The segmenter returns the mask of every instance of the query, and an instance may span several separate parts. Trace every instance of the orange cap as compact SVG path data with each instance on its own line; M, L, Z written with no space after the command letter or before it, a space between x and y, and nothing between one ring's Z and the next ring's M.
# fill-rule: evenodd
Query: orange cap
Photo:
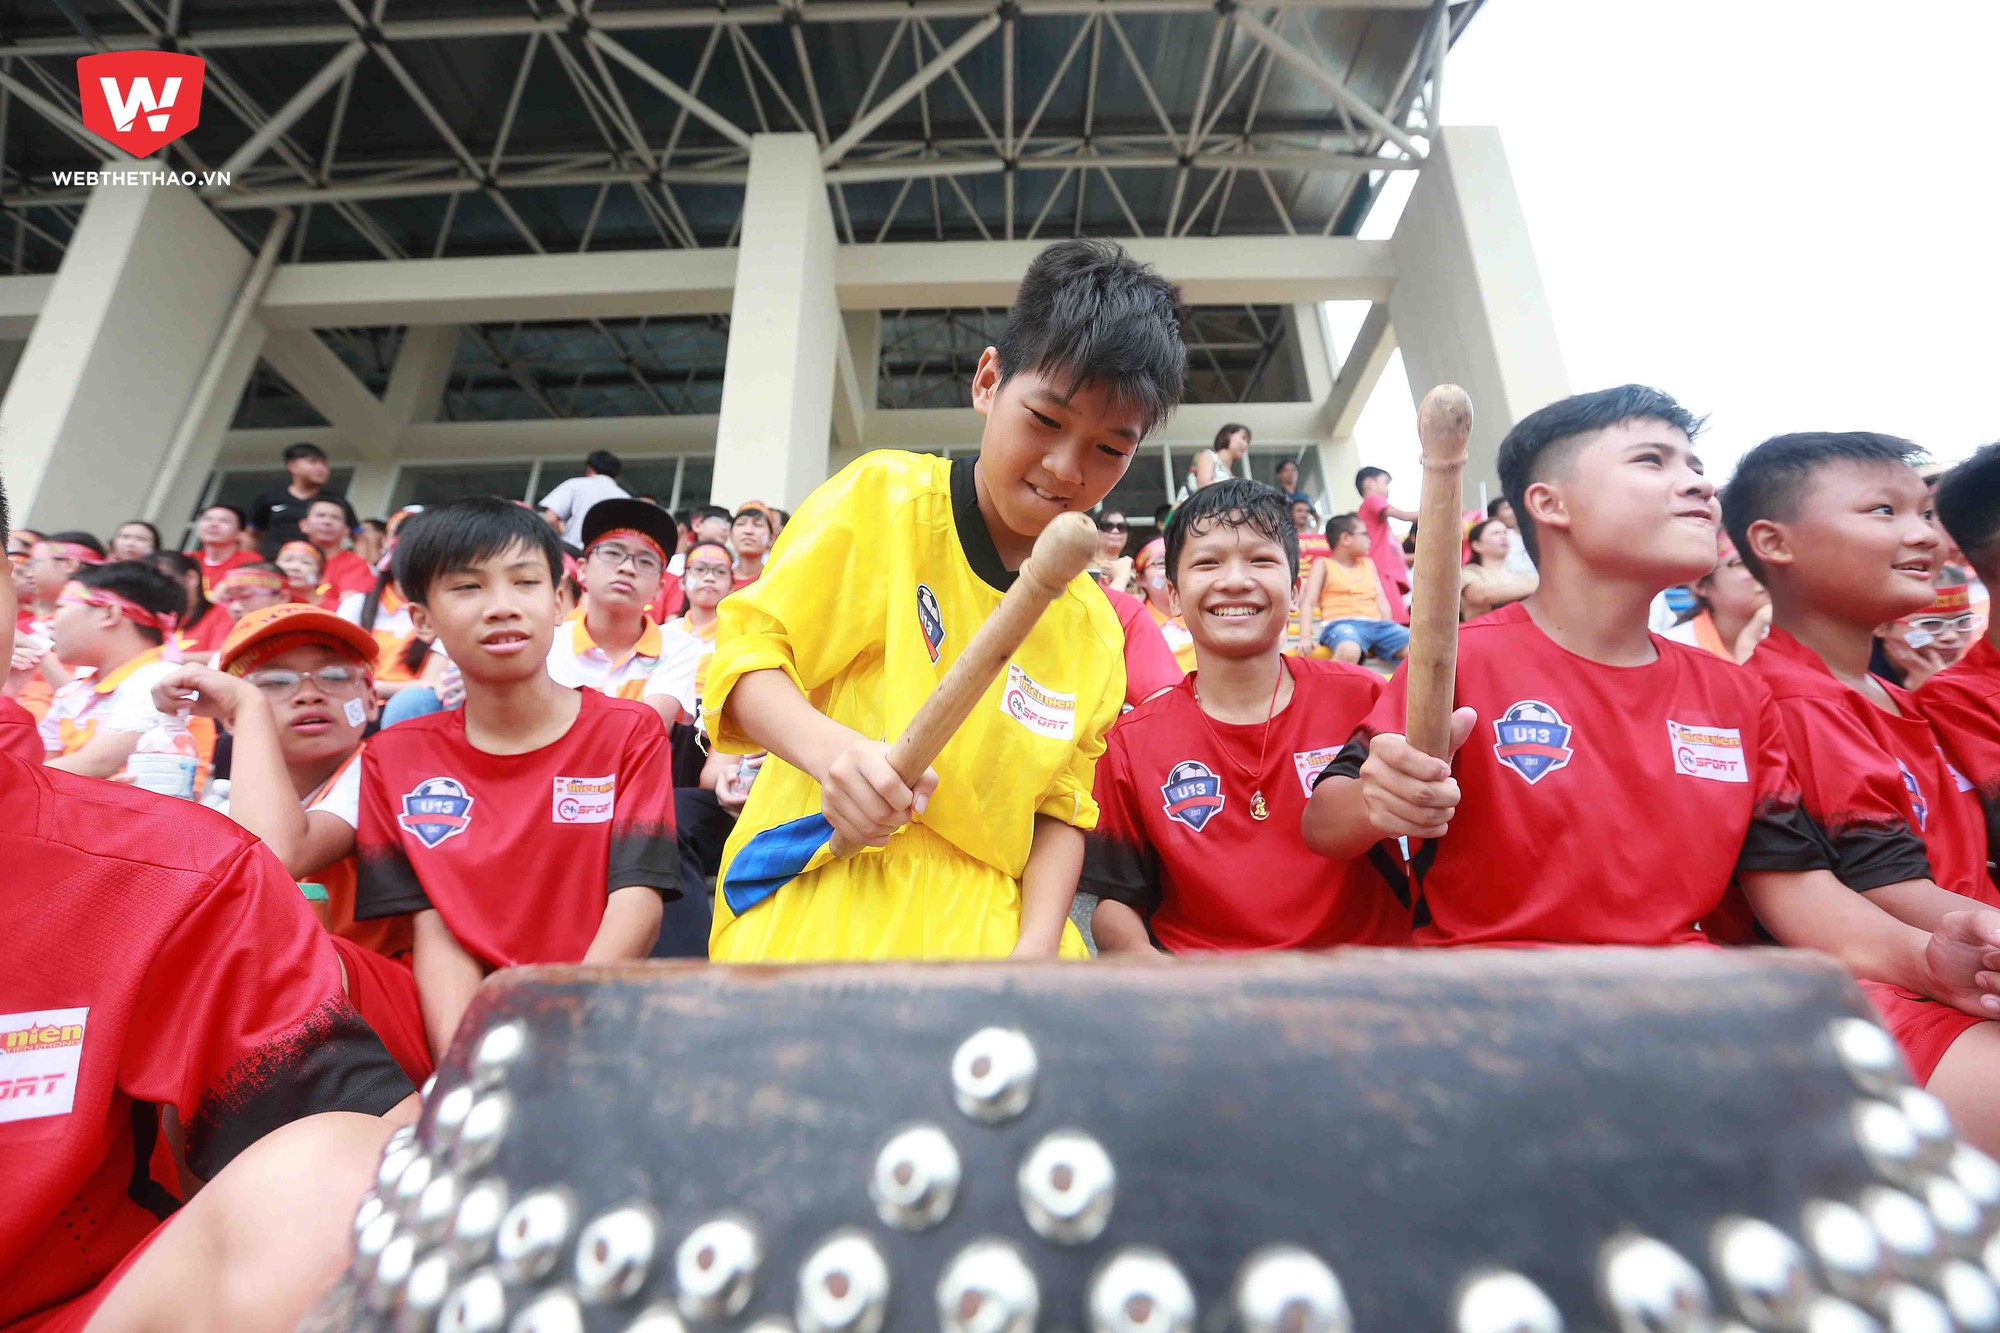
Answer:
M305 603L284 603L250 612L237 621L221 647L218 657L218 668L232 674L244 674L290 648L309 641L326 644L345 652L372 669L381 652L373 635L334 614Z

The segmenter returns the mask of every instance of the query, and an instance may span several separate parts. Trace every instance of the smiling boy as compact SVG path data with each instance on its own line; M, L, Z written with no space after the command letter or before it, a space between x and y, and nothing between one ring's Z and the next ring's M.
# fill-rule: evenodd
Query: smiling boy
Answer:
M710 956L734 961L901 957L1082 956L1082 941L1067 917L1096 807L1091 795L1094 766L1124 693L1123 637L1109 602L1085 574L1055 600L930 770L912 788L888 764L888 748L1000 600L1045 526L1061 513L1091 511L1123 476L1142 440L1179 402L1187 366L1178 293L1167 281L1107 242L1067 241L1044 249L1027 271L1000 343L983 351L970 390L984 422L978 457L953 460L886 451L866 455L811 495L785 529L761 579L720 603L721 629L704 688L707 725L722 751L770 751L725 854ZM757 833L822 811L836 831L869 850L841 861L822 850L796 879L739 911L729 906L731 865Z
M1297 833L1312 782L1367 715L1384 687L1380 676L1356 666L1283 654L1299 557L1283 494L1260 482L1226 479L1198 491L1177 509L1166 531L1166 560L1196 653L1196 672L1176 687L1126 713L1113 728L1094 783L1101 821L1088 838L1081 888L1100 897L1091 925L1100 951L1112 952L1282 949L1401 943L1408 935L1409 913L1378 881L1312 853Z
M414 912L414 968L431 1050L441 1056L480 982L492 970L529 963L618 961L646 958L660 927L663 897L680 896L666 733L658 713L641 703L560 685L545 666L559 620L560 545L535 511L496 498L474 498L427 509L401 527L393 568L418 632L436 637L463 676L464 707L410 719L377 733L363 752L356 917L363 920Z

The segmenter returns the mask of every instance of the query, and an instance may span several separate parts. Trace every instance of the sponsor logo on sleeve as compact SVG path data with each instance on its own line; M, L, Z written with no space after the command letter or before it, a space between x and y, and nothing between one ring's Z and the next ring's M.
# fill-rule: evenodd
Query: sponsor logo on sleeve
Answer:
M1220 779L1214 771L1199 761L1183 761L1174 765L1161 789L1166 816L1199 833L1225 804Z
M1684 776L1730 783L1747 783L1750 777L1739 729L1685 724L1668 719L1667 724L1671 758L1676 772Z
M1913 815L1919 833L1927 830L1928 805L1920 785L1914 773L1898 758L1897 763L1901 776L1903 785L1909 799Z
M1343 746L1335 745L1295 752L1293 756L1295 767L1304 793L1310 798L1314 783L1320 774L1338 755Z
M1575 751L1570 746L1572 729L1553 707L1537 700L1525 700L1512 705L1494 724L1496 739L1494 750L1500 761L1531 785L1568 765Z
M1017 664L1010 662L1001 699L1001 709L1033 734L1048 739L1069 740L1075 737L1076 694L1049 690L1039 685Z
M1965 792L1974 790L1974 784L1963 774L1944 756L1943 751L1938 749L1939 756L1958 791Z
M0 1015L0 1123L65 1115L73 1110L87 1023L88 1007L23 1012Z
M934 665L938 663L946 633L938 600L932 589L920 582L916 591L917 606L920 625L931 661Z
M461 783L449 777L434 777L423 781L401 798L402 812L398 820L399 825L418 839L427 848L434 849L447 840L467 831L474 800Z
M559 776L554 779L552 815L553 822L560 824L592 824L609 822L612 818L615 802L616 776L572 777Z

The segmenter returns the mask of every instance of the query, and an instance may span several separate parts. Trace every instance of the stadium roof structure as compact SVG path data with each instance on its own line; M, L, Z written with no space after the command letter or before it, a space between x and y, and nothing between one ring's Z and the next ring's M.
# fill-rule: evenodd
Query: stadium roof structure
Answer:
M745 3L645 0L55 0L0 31L0 262L16 274L54 271L89 194L52 185L52 171L98 166L108 150L81 125L74 59L110 49L174 48L207 61L202 124L165 151L176 170L228 171L231 184L202 190L207 203L254 251L280 208L294 214L282 257L290 263L729 247L740 231L752 134L797 131L816 137L839 241L850 247L904 241L1353 235L1389 173L1417 169L1440 113L1445 53L1483 0L785 0ZM528 326L467 322L445 415L476 419L713 412L720 392L727 314L593 319ZM959 385L996 315L992 309L885 311L879 379L882 406L932 406ZM1196 402L1293 396L1267 381L1284 328L1276 308L1233 304L1196 312ZM373 391L384 389L400 328L322 328L321 335ZM319 417L266 369L246 397L239 425L309 425Z

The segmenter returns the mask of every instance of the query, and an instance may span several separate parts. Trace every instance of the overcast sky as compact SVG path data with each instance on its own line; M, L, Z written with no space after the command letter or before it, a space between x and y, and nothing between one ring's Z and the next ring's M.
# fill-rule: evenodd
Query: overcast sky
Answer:
M1489 0L1450 54L1443 95L1444 123L1500 127L1574 390L1638 380L1664 388L1711 421L1698 446L1712 475L1724 478L1742 453L1768 435L1796 429L1872 429L1908 436L1945 461L2000 436L1993 386L2000 377L2000 259L2000 88L1983 63L2000 45L2000 6L1981 0L1907 0L1888 6L1833 0ZM1397 495L1413 505L1418 491L1413 412L1400 358L1391 365L1357 430L1364 460L1395 471ZM1407 188L1380 204L1362 234L1386 237Z

